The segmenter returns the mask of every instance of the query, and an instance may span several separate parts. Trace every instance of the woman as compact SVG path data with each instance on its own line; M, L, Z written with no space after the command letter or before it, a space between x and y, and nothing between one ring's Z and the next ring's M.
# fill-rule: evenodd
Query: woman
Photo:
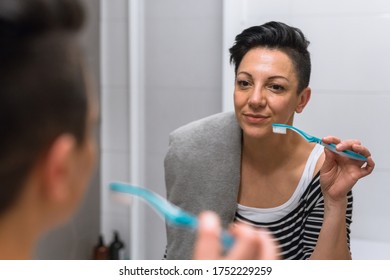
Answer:
M35 245L42 234L53 227L66 221L72 214L79 203L87 186L95 159L96 150L93 130L98 116L92 84L89 79L77 37L84 23L84 12L78 0L0 0L0 194L0 259L28 259L32 257ZM236 258L275 258L275 249L268 237L250 231L243 225L231 232L237 239L237 243L227 256L222 256L218 237L220 229L218 217L214 214L205 212L200 217L199 238L194 257L199 259Z
M231 61L235 67L235 84L234 97L235 113L222 113L191 123L173 132L170 137L170 147L165 159L165 168L167 196L175 204L194 213L208 209L216 211L221 217L224 225L236 220L261 228L266 228L273 234L279 245L280 257L284 259L350 259L349 238L352 213L352 188L359 179L371 173L375 164L368 149L357 140L341 140L333 136L323 138L324 143L335 143L339 151L350 149L367 157L365 163L340 156L318 145L308 142L295 132L287 131L286 135L274 134L271 123L293 124L295 114L302 112L310 100L311 92L309 85L311 65L307 48L309 43L299 29L277 22L270 22L263 25L248 28L236 37L235 45L230 49ZM194 237L182 231L168 228L167 259L189 259Z

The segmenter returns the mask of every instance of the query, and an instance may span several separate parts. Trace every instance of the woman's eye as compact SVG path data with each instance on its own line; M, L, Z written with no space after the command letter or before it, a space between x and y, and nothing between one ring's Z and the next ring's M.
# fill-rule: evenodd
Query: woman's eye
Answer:
M284 90L285 88L283 86L276 84L271 84L269 87L269 89L275 92L280 92Z
M250 82L246 80L238 80L237 83L241 88L245 88L250 86Z

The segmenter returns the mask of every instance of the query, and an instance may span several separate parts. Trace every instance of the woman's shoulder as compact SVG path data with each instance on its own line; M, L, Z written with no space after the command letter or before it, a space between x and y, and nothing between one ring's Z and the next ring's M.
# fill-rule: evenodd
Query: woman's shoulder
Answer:
M235 116L234 112L222 112L191 122L178 128L171 133L171 137L179 138L196 137L194 138L202 137L206 137L210 135L216 136L218 135L222 136L226 135L239 134L241 130Z
M187 124L177 129L170 134L169 141L169 150L168 154L181 155L185 157L196 154L196 157L203 158L203 156L210 157L224 157L223 154L228 154L233 158L235 154L239 155L241 150L241 143L242 133L239 125L233 112L224 112L207 117Z

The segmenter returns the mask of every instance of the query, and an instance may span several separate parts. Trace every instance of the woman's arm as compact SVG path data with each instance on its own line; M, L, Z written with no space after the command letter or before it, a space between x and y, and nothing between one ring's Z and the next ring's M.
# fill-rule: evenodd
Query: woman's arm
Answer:
M351 256L349 248L349 231L352 213L352 193L351 193L346 207L340 208L340 213L332 212L332 209L326 209L323 201L321 203L321 208L323 215L322 225L318 237L315 248L311 254L309 259L351 259Z
M324 215L323 224L318 239L317 244L311 256L311 259L351 259L351 256L348 244L347 235L346 213L348 204L347 197L348 194L359 179L368 175L373 171L375 164L368 149L361 145L360 141L356 140L351 140L341 141L337 137L330 136L322 139L326 144L335 143L339 151L350 149L367 157L367 162L358 161L341 156L325 149L325 160L320 172L320 179L321 187L324 199Z

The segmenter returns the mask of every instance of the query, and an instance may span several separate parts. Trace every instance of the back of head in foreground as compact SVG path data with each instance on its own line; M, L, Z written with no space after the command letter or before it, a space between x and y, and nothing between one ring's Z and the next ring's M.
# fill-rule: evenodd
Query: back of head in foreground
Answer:
M89 127L90 98L87 93L83 61L77 35L84 23L84 12L79 2L71 0L0 0L0 235L1 259L30 258L35 242L44 231L67 219L78 204L89 176L93 160L93 144L88 133Z

